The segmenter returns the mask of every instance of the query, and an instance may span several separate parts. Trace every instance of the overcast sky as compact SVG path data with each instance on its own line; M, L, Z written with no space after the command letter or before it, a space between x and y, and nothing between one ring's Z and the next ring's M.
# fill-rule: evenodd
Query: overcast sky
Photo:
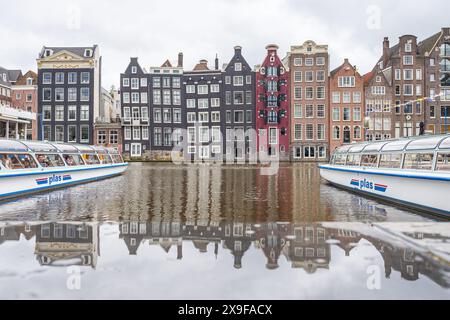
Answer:
M0 24L0 38L2 42L0 53L0 66L11 69L36 70L36 58L42 46L83 46L99 44L103 60L103 87L108 88L112 85L118 86L120 73L124 71L131 57L138 57L142 67L159 66L168 58L176 62L178 52L185 52L185 69L191 70L197 61L205 57L212 64L217 52L221 65L231 59L234 45L242 45L245 58L252 65L262 63L267 43L277 43L280 47L280 55L284 56L291 46L301 44L310 38L320 44L328 44L331 56L331 69L336 68L346 56L363 73L370 71L381 53L383 37L388 35L393 43L401 34L416 34L420 40L437 32L444 26L450 26L447 7L443 0L428 0L426 5L416 6L409 0L356 0L334 1L300 0L157 0L73 0L69 1L47 0L16 0L3 3Z

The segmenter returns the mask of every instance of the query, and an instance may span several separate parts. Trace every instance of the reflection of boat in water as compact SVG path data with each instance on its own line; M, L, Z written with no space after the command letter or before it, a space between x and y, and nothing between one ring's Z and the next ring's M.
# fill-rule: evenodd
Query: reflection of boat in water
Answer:
M106 148L75 145L40 142L0 140L0 200L17 197L27 194L98 180L118 175L124 172L127 167L118 151L111 148Z
M346 189L424 211L450 217L450 203L447 198L450 193L450 135L425 137L370 143L347 145L337 149L333 154L330 164L320 166L321 176L330 183Z

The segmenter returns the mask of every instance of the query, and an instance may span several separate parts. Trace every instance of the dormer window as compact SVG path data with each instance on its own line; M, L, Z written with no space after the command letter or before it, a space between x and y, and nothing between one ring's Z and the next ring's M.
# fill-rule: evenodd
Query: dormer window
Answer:
M3 77L2 75L3 79L3 81L6 82L7 81L6 78L6 73L3 73Z
M405 52L410 53L412 50L412 44L410 43L406 43L405 46Z
M27 78L27 85L30 86L33 84L33 79L31 78Z
M136 66L132 66L131 72L133 73L131 74L137 74L137 67Z
M44 55L46 57L48 57L52 55L53 53L54 52L50 49L46 49Z
M376 82L379 82L377 83L381 82L381 77L379 76L376 77Z
M92 57L92 50L90 49L86 49L84 55L86 57Z

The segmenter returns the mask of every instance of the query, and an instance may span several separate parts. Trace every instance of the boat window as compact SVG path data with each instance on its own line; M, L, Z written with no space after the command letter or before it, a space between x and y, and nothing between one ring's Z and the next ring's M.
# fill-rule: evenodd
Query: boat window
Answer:
M63 161L61 157L57 154L37 154L36 156L38 161L42 167L61 167L65 166Z
M23 169L37 168L37 165L31 155L21 154L18 155L14 154L0 154L0 160L5 168L10 170Z
M81 155L77 154L64 154L63 157L68 166L80 166L84 165L83 159L82 159Z
M361 162L361 166L364 167L377 167L378 161L378 155L376 154L370 154L368 155L362 155Z
M91 165L100 164L100 161L96 154L84 154L82 155L83 159L87 165Z
M406 140L406 139L404 140L399 140L387 143L382 149L382 152L403 151L406 146L412 141L410 140Z
M437 165L436 170L441 171L450 171L450 153L439 153L437 157Z
M349 166L359 166L361 161L361 155L359 154L350 154L347 156L347 160L346 165Z
M419 150L433 150L437 148L441 141L445 139L441 136L431 136L433 137L422 138L416 139L418 140L414 140L407 146L406 150L408 151Z
M432 168L433 161L434 157L434 153L407 153L406 155L405 153L404 169L426 170L431 170Z
M439 148L442 149L450 149L450 137L446 138L440 145Z
M335 155L334 164L337 165L345 165L346 161L346 159L347 155L345 154L337 154Z
M107 154L100 154L98 155L103 165L104 164L112 164L112 160L110 156Z
M401 168L401 164L402 154L398 153L396 154L382 154L380 160L380 168L393 168L398 169L396 168Z

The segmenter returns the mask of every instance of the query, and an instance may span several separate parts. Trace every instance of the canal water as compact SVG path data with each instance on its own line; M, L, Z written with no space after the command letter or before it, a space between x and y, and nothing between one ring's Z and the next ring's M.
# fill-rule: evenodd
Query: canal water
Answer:
M170 164L133 163L123 176L28 197L0 205L0 298L51 299L358 299L450 299L450 225L419 214L337 189L322 181L316 165L281 165L276 175L264 176L257 166L177 166Z

